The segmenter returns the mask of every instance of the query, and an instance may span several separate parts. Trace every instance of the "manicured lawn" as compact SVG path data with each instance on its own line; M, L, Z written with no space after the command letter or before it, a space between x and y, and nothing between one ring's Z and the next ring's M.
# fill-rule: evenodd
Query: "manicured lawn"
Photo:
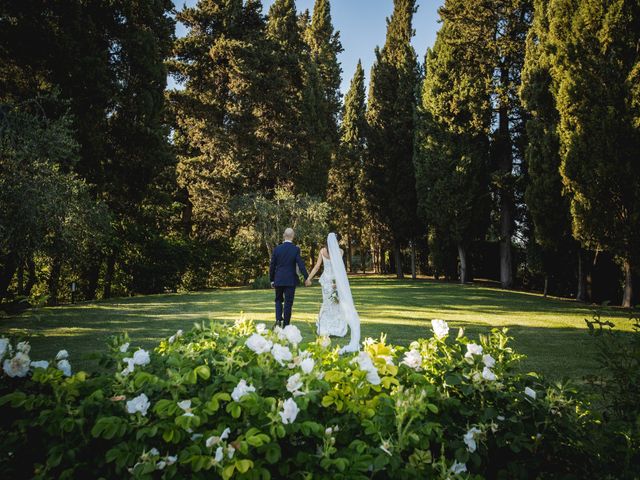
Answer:
M535 294L510 291L479 285L458 285L425 280L401 281L383 277L352 278L353 292L363 322L362 335L377 337L384 331L391 342L407 345L414 339L431 335L430 320L434 318L444 319L453 327L463 327L473 336L495 327L509 327L516 349L529 357L523 362L522 369L539 371L554 377L568 376L579 380L595 365L593 341L587 333L584 318L590 318L594 308L568 300L545 298ZM90 354L104 349L104 344L111 335L127 330L135 345L151 347L161 338L169 336L178 329L190 329L194 322L214 320L233 320L242 313L258 321L272 322L273 292L245 289L225 289L216 291L123 298L40 310L20 317L0 319L0 334L21 334L31 336L32 359L48 358L62 348L69 350L73 365L90 368ZM313 338L313 327L321 299L320 289L317 284L312 288L298 288L294 308L294 323L300 327L307 340ZM602 309L605 318L611 319L620 330L632 330L626 311L618 309Z

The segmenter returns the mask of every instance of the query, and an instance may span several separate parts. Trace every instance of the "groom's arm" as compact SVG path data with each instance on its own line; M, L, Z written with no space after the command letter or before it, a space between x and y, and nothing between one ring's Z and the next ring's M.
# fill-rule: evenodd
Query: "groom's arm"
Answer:
M276 258L276 254L275 250L274 250L271 257L269 273L270 282L272 286L275 281L275 276Z
M301 271L303 275L305 280L307 279L309 275L307 271L303 260L301 256L301 252L299 246L297 249L296 258L296 262L300 271Z

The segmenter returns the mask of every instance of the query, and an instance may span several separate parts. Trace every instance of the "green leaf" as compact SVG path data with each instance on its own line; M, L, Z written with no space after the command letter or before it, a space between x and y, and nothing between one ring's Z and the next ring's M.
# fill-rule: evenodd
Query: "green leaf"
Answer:
M251 468L253 467L253 461L252 461L248 459L244 459L242 460L236 461L236 466L237 470L241 473L245 473L246 472Z

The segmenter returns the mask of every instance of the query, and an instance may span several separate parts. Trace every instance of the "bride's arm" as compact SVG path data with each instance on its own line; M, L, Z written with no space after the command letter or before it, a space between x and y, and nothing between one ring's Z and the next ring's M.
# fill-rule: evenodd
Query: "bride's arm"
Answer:
M310 284L312 280L319 270L322 264L322 251L320 251L317 261L315 265L309 274L307 281Z

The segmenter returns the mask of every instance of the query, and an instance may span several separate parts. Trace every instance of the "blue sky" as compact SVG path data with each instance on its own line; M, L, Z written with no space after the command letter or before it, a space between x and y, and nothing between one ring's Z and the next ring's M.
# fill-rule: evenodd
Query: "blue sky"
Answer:
M344 51L339 58L343 70L342 90L345 94L358 61L361 58L367 79L375 56L374 51L375 47L383 45L386 32L386 18L391 15L393 8L393 0L331 0L331 11L334 28L340 31L340 36ZM422 61L427 48L433 45L436 33L439 27L437 10L442 4L444 0L417 0L418 10L414 17L414 27L416 34L413 40L413 44L420 61ZM308 9L312 12L314 0L296 0L296 4L299 11ZM181 8L185 3L189 6L196 4L197 0L175 0L176 7ZM180 23L177 27L177 35L182 37L185 33L185 29ZM274 0L263 0L265 14ZM170 79L170 87L175 86Z

